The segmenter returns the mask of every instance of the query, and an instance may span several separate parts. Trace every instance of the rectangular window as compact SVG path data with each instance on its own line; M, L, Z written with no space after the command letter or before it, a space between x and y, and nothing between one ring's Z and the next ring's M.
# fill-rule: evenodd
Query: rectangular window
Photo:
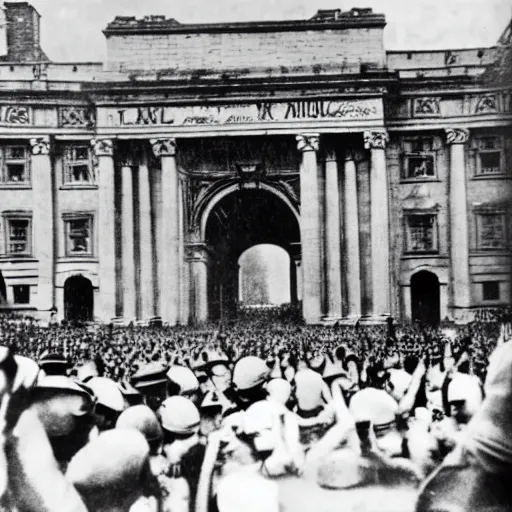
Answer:
M406 217L406 230L407 252L414 253L428 253L437 252L437 216L434 214L408 214Z
M66 248L66 256L73 256L92 255L92 215L85 215L83 216L76 216L65 218Z
M15 304L30 304L30 285L14 285L13 288L13 298Z
M503 249L507 247L506 232L506 217L504 213L480 213L478 216L478 249Z
M31 221L29 218L17 217L5 217L6 233L6 253L9 255L21 255L25 256L31 254Z
M433 148L433 137L419 137L414 139L405 140L403 146L403 158L402 179L407 180L431 179L436 177L435 160L435 152Z
M484 136L476 139L477 167L476 171L478 176L491 176L500 175L505 173L503 143L502 138L498 136Z
M488 281L482 283L482 296L484 301L496 301L500 300L500 283L497 281Z
M63 181L65 185L89 185L95 183L94 176L92 171L93 167L92 162L92 154L89 147L84 145L85 146L70 146L65 149L64 156L64 172Z
M15 146L7 146L2 149L2 182L9 185L25 185L30 182L29 163L29 155L28 150L25 146L17 145Z

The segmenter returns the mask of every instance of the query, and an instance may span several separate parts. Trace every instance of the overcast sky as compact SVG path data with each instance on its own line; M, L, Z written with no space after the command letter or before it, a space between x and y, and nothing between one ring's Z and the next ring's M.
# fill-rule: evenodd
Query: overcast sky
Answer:
M315 2L303 0L98 0L29 0L38 10L42 17L42 46L51 59L57 61L102 61L105 56L104 36L101 31L117 15L134 15L138 17L149 14L163 14L184 23L288 19L306 19L314 15L317 9L341 8L346 11L353 7L372 7L375 12L386 14L385 42L387 49L433 49L490 46L494 44L512 17L512 3L508 0L319 0Z

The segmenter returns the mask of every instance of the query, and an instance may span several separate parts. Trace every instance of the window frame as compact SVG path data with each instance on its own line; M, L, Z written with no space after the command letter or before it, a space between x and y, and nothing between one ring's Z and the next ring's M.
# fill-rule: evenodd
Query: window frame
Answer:
M425 256L436 255L440 254L439 241L438 212L431 210L404 210L403 214L404 224L404 255L409 256ZM415 217L431 217L433 230L432 237L433 246L432 249L422 250L415 250L411 248L412 235L411 226L411 220Z
M69 258L89 258L94 257L95 252L94 235L94 212L67 212L62 215L64 231L64 257ZM87 252L73 252L70 250L71 244L70 231L72 222L84 220L88 221L89 231L88 242L89 240L89 246Z
M501 282L496 280L490 280L488 281L482 281L481 283L482 287L482 291L481 298L482 296L482 301L487 303L490 302L498 302L502 300L501 293ZM492 283L497 286L497 297L493 298L486 298L486 294L485 292L486 286L484 285Z
M98 186L94 169L94 160L92 150L83 140L75 143L69 143L63 146L62 153L62 170L61 179L63 188L96 188ZM79 181L71 180L73 173L73 168L85 165L87 165L88 175L91 178L87 181ZM75 159L76 153L78 149L85 149L87 152L87 159Z
M475 164L474 169L474 179L512 178L512 176L507 167L506 147L505 146L506 141L503 135L490 133L485 135L481 134L474 137L472 145L472 150ZM490 154L499 152L500 164L500 169L498 173L483 173L481 155L486 154ZM483 140L492 138L496 139L498 147L493 149L481 147Z
M416 135L412 136L404 137L401 142L401 154L400 181L404 183L414 183L426 181L439 181L438 174L438 161L437 152L434 135ZM415 177L409 175L409 162L414 158L420 158L424 159L429 158L432 160L433 175L424 175ZM420 144L424 147L421 151L414 151L413 146ZM430 146L427 150L424 148Z
M2 145L0 149L0 162L1 166L0 173L0 187L5 188L30 188L32 184L31 159L31 155L28 145L22 142L17 143L11 143ZM24 176L27 178L22 181L16 181L8 180L8 164L20 165L24 165ZM24 152L24 158L15 158L10 156L9 151L15 148L21 148Z
M487 209L479 209L475 210L476 246L477 251L488 252L496 251L499 252L506 251L510 246L510 234L507 228L507 223L508 215L506 209L500 209L496 208L494 209L491 208ZM482 247L482 219L487 216L497 216L501 217L502 229L504 237L504 241L503 245L494 247Z
M4 229L4 248L2 256L9 258L28 258L33 257L33 233L32 214L28 212L3 212L2 217ZM10 237L11 221L27 221L27 239L26 244L27 250L23 252L10 252L9 249L12 243Z

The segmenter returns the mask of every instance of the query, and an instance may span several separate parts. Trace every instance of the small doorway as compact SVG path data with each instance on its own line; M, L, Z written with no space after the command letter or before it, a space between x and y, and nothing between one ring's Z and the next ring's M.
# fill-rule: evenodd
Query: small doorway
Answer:
M411 281L411 304L412 320L434 326L438 325L440 321L440 287L438 278L434 273L427 271L420 271L412 276Z
M0 307L6 305L7 303L7 298L6 287L4 279L1 270L0 272Z
M74 276L67 279L64 286L64 300L65 312L64 310L65 319L71 321L85 321L93 319L93 287L91 281L81 276Z

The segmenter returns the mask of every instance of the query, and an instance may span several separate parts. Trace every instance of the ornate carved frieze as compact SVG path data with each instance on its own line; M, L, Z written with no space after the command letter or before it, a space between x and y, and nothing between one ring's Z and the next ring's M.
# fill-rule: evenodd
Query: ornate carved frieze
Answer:
M113 157L113 141L110 139L91 139L91 143L95 156L98 157L106 156Z
M31 112L30 107L19 105L10 105L6 106L0 107L0 122L5 124L12 125L27 125L31 124Z
M159 138L157 139L151 139L150 142L155 157L160 158L158 157L175 156L176 154L176 138Z
M30 143L32 155L50 155L50 138L47 136L44 137L30 138Z
M497 113L499 110L498 94L495 93L491 94L485 94L478 96L475 107L474 114L480 114Z
M297 145L297 149L301 152L314 151L318 151L319 147L319 134L301 134L296 136Z
M449 128L445 130L446 134L446 138L447 144L464 144L468 141L469 137L469 130L460 128Z
M69 127L82 128L91 128L95 126L95 113L92 108L79 106L68 106L64 107L60 107L58 111L59 126L65 128Z
M389 141L389 136L386 130L377 130L375 131L364 131L364 144L366 149L385 149L387 144Z
M432 97L413 98L413 117L436 117L440 116L440 97Z

